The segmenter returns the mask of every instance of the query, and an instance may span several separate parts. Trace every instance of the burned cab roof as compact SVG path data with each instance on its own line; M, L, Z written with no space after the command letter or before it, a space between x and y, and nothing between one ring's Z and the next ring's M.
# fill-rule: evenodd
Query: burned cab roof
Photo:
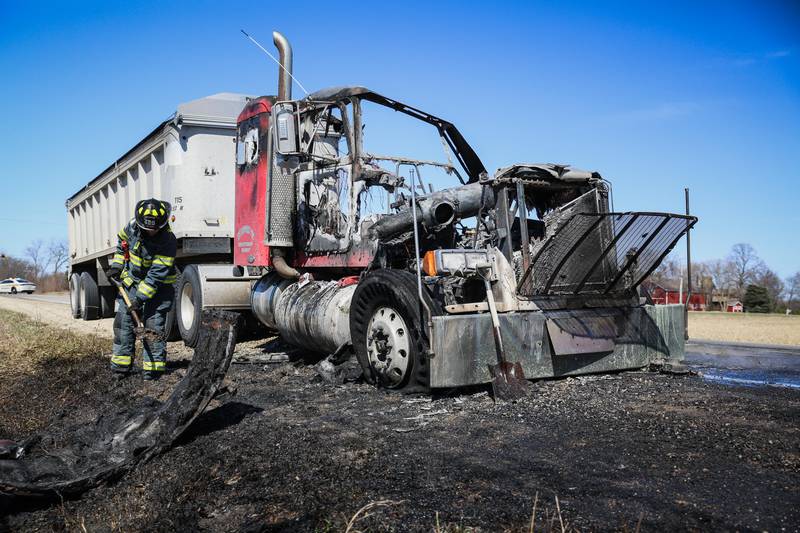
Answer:
M468 174L470 183L478 181L481 174L486 172L485 167L476 153L456 127L450 122L421 110L384 96L361 86L340 86L320 90L310 94L305 100L312 102L324 102L339 101L351 98L357 98L369 101L389 108L435 126L447 143L455 156Z
M547 212L566 204L595 188L604 187L602 177L596 172L591 172L572 168L568 165L531 163L511 165L497 170L493 177L493 183L500 185L511 183L521 182L525 189L528 206L535 208L540 218Z
M503 181L517 178L529 182L542 181L555 186L561 184L572 187L582 184L590 184L603 180L599 173L575 169L568 165L564 165L548 163L521 163L498 169L495 173L494 180Z
M313 101L336 101L355 96L360 96L367 93L374 93L370 90L361 86L337 86L319 90L308 95L307 99Z

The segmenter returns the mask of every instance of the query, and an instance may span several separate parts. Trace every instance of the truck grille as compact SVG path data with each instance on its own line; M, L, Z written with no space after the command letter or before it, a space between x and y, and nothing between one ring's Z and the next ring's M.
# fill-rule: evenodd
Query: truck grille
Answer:
M526 271L520 280L517 291L522 296L528 297L544 295L576 295L581 294L602 295L626 293L637 287L656 268L677 242L697 221L696 217L665 213L627 212L623 213L578 213L561 223L557 230L539 247Z

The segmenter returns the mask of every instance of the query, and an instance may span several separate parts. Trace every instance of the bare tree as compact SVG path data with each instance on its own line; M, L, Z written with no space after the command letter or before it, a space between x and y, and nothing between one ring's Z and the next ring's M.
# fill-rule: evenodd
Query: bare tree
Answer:
M46 251L45 250L43 241L39 239L32 242L25 250L25 257L30 261L32 269L32 275L34 281L38 281L39 276L43 274L47 265Z
M732 265L735 288L739 297L741 298L747 285L754 283L765 268L763 261L759 258L755 250L750 244L744 243L738 243L733 246L729 259Z
M680 266L677 260L672 258L667 258L662 262L650 276L650 281L659 285L671 287L674 284L678 284L681 275Z
M787 304L786 304L788 308L793 309L793 302L795 297L800 296L800 270L791 276L786 279Z
M0 253L0 279L3 279L11 277L21 277L28 278L33 277L33 270L31 264L26 261L6 254Z
M726 294L735 287L735 269L733 263L728 260L716 259L704 262L705 267L704 271L710 276L716 289Z
M68 244L63 240L51 240L51 241L48 247L48 259L53 269L53 274L57 274L63 271L64 267L67 265L69 257L68 252Z

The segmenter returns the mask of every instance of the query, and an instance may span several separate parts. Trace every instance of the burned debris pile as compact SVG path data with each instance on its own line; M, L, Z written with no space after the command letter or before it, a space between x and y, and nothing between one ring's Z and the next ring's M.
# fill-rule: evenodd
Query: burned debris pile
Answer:
M220 388L231 361L236 341L238 315L221 311L207 311L203 313L201 335L188 371L165 402L161 403L151 398L144 399L135 406L99 418L95 421L71 428L69 442L59 442L58 438L45 432L29 438L18 445L5 445L6 455L13 458L0 460L0 493L16 496L42 496L79 494L107 480L120 476L141 462L146 461L170 448L172 444L204 409Z

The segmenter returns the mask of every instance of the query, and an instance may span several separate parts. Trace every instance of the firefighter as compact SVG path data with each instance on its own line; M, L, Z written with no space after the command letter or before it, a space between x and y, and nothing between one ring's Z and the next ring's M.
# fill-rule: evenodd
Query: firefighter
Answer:
M137 202L135 209L135 216L118 234L117 250L106 273L107 278L121 282L129 297L132 309L137 312L147 328L164 333L166 316L172 305L174 298L176 239L168 224L171 208L170 204L153 198ZM135 351L135 340L133 319L120 295L118 299L118 308L114 323L114 340L111 367L118 377L127 376L131 369ZM147 340L143 341L143 380L158 380L166 369L166 343L163 338L157 341Z

